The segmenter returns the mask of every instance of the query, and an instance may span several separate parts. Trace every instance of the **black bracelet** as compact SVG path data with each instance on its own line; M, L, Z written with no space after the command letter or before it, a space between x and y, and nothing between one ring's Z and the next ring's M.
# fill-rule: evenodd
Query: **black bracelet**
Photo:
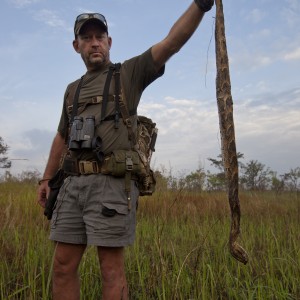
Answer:
M194 1L200 9L204 12L205 12L209 11L212 7L214 3L214 1L212 0L194 0Z
M51 179L46 178L44 179L42 179L38 181L38 184L41 185L41 183L45 181L49 181Z

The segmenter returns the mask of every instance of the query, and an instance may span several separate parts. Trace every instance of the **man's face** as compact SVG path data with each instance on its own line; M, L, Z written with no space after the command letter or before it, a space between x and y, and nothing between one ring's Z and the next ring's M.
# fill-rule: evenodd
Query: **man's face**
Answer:
M81 32L73 42L73 46L76 52L80 53L83 60L88 70L94 70L99 68L105 65L110 62L109 55L109 51L111 46L112 40L102 28L98 25L94 23L90 22L85 25L82 29Z

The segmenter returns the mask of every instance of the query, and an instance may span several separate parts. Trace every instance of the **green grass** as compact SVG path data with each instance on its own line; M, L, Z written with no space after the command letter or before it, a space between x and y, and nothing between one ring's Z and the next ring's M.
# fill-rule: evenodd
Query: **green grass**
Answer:
M230 213L225 193L209 193L193 194L185 192L158 191L153 197L141 198L139 204L136 241L134 245L126 249L126 267L131 299L278 299L300 299L300 201L295 194L284 194L277 196L270 192L258 193L241 193L240 197L242 214L240 243L248 252L250 259L248 265L243 265L232 258L228 250L228 237L230 226ZM0 183L0 299L51 299L51 266L53 246L48 239L49 225L36 201L36 186L19 183ZM95 248L89 247L80 266L82 299L98 299L101 292L101 282Z

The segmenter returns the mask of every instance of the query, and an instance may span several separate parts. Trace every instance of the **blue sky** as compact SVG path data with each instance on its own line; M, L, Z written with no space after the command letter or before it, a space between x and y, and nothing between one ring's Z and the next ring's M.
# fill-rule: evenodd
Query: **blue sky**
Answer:
M1 117L0 135L10 147L9 156L16 159L26 158L26 161L14 160L11 172L16 173L35 170L43 171L48 157L49 149L57 128L61 110L64 91L68 83L80 77L86 70L80 57L72 48L74 17L83 12L100 12L106 16L113 41L111 56L112 62L121 62L144 51L164 38L173 24L191 2L184 0L147 1L143 0L64 1L58 0L3 0L0 4L0 67L0 101ZM300 25L300 0L273 1L269 0L223 0L232 89L237 150L244 153L245 161L257 160L280 174L300 166ZM159 135L153 160L154 167L159 169L163 167L172 171L174 175L196 170L199 166L210 169L208 157L217 157L220 152L220 135L215 90L216 73L214 39L213 35L215 8L204 16L200 26L189 42L167 63L165 75L147 88L142 97L139 112L155 120L159 128Z

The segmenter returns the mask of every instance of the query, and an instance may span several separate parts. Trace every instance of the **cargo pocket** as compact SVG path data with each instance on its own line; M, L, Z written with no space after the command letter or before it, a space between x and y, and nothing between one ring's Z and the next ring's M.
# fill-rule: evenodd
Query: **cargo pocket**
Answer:
M129 226L129 212L127 203L103 203L100 207L100 213L99 222L97 228L95 228L95 232L101 231L113 236L121 236L127 233Z

